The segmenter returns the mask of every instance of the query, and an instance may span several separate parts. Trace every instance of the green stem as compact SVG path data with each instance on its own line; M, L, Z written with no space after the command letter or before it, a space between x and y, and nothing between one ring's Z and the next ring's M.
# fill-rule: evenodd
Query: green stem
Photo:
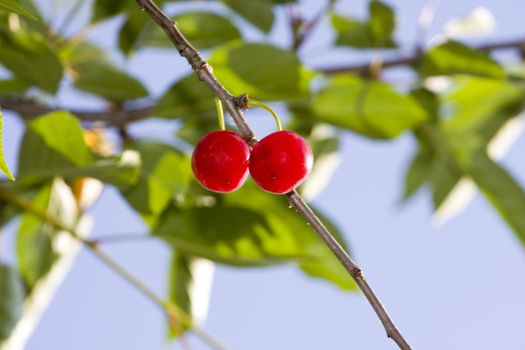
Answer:
M220 130L225 130L225 122L223 108L221 101L217 98L215 98L215 103L218 115L218 119L219 125Z
M63 224L58 218L49 214L37 207L28 199L22 196L15 194L4 188L0 187L0 198L9 203L35 216L59 230L64 231L80 242L92 252L93 254L150 300L164 311L171 323L176 322L181 322L192 331L212 348L218 350L226 350L221 344L203 330L194 325L190 315L170 301L166 301L116 261L98 248L96 241L89 240L82 237L75 229Z
M250 99L248 102L248 106L251 107L257 107L262 108L266 110L271 113L276 123L278 131L282 131L282 126L280 120L280 119L275 111L270 107L262 102L256 100Z

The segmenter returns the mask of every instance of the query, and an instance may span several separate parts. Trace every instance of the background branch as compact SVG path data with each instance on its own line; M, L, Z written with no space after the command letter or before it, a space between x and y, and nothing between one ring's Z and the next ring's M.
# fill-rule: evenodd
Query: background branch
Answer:
M200 328L195 326L190 316L186 312L176 305L169 301L166 301L111 257L99 249L96 242L82 237L74 228L66 226L57 218L49 214L34 206L30 200L22 196L15 194L4 188L0 188L0 199L34 215L44 222L54 227L56 229L68 233L71 237L80 242L87 248L99 259L133 286L162 310L166 314L171 327L180 327L181 323L188 327L200 338L212 348L218 350L226 350L221 344Z
M179 30L174 22L151 0L137 0L140 8L148 13L166 33L180 53L188 62L199 77L221 101L236 123L241 133L250 144L254 145L257 141L253 132L247 123L239 106L239 100L230 94L215 77L210 66L191 45ZM300 196L295 190L287 194L292 205L310 224L331 250L355 281L372 306L385 328L388 337L393 339L400 349L405 350L412 349L408 343L400 333L373 290L365 279L361 270L330 233L304 200Z
M344 73L348 72L366 75L370 73L371 62L360 64L355 64L337 67L313 67L315 71L330 75ZM490 52L503 49L516 49L521 52L525 52L525 38L521 38L519 39L485 44L475 47L473 49L485 52ZM424 53L419 51L414 54L409 56L382 61L382 69L415 64L422 57Z

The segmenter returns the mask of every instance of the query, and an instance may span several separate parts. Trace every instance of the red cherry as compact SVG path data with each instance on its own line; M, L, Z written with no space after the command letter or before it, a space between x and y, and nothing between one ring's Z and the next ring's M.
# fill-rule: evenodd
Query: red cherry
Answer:
M224 130L209 132L200 140L195 149L192 156L192 169L195 176L200 183L206 188L212 191L219 192L229 192L237 190L246 181L248 174L248 165L250 154L250 147L241 136L233 132Z
M257 184L263 189L268 192L278 194L282 194L290 192L303 182L310 172L313 164L313 154L307 142L299 135L291 131L284 130L273 133L264 138L254 146L251 153L249 170L252 177Z

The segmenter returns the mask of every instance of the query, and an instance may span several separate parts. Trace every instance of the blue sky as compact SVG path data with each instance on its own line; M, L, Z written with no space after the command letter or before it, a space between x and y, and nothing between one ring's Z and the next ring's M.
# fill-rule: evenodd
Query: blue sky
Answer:
M398 205L405 166L413 151L413 141L408 134L392 142L374 142L346 132L342 145L342 162L329 185L313 202L338 223L350 244L352 253L396 322L415 349L436 350L484 349L513 350L524 349L525 291L525 250L483 197L478 194L464 212L440 227L432 227L429 222L431 211L428 193L419 193L408 205ZM254 269L236 269L219 265L216 272L208 318L203 327L231 349L243 350L332 349L395 349L362 294L343 292L325 282L307 278L292 266ZM87 252L83 251L28 344L28 350L103 350L180 349L180 344L166 341L164 316L158 309ZM494 15L497 25L494 33L473 42L524 37L523 18L525 3L519 0L505 1L441 0L429 36L436 34L449 19L465 15L476 6L486 6ZM105 250L160 293L165 293L170 252L161 242L150 240L108 246ZM94 235L144 232L144 225L120 199L116 191L108 188L91 212L95 218ZM145 78L152 91L161 92L172 78L188 70L173 50L138 53L127 66L133 73ZM409 48L414 39L417 17L422 1L390 1L399 13L398 39ZM525 187L525 137L520 137L501 162ZM7 156L11 165L15 165L16 149L22 131L20 122L7 112L4 124ZM130 131L136 135L170 137L171 131L165 122L138 123ZM314 58L305 59L312 64L337 61L360 62L368 55L345 52L333 58L318 52ZM341 1L337 7L343 12L360 16L366 11L366 1ZM321 27L304 49L303 55L313 52L330 35ZM64 103L90 106L97 101L65 93L60 98ZM114 45L106 35L118 23L114 22L102 27L94 35L94 39ZM270 120L253 124L261 136L272 126ZM282 25L278 24L271 35L283 44ZM312 0L303 2L313 14L322 2ZM196 338L188 337L195 350L206 348ZM390 74L403 77L404 70Z

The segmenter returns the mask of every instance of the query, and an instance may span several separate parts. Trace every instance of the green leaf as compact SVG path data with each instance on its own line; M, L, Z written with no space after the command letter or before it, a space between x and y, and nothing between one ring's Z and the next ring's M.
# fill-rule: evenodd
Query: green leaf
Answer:
M476 131L481 131L489 126L492 131L487 137L486 142L490 141L501 125L509 119L515 117L521 110L523 106L525 97L525 89L521 86L512 84L506 81L483 78L472 77L461 80L458 88L450 94L446 96L444 101L445 105L451 112L444 122L443 129L448 133L460 133Z
M329 80L325 87L313 96L312 105L315 118L321 121L333 124L340 127L347 128L361 134L374 138L393 138L405 131L415 127L428 118L426 112L411 97L400 94L389 85L384 83L366 80L350 75L342 75Z
M301 257L301 248L297 246L294 238L285 231L274 229L285 223L280 223L275 220L271 221L262 213L244 207L216 205L212 207L195 207L182 210L174 208L167 211L161 219L159 225L153 234L173 244L178 249L187 253L220 262L237 266L252 266L273 264L286 262L287 259Z
M169 291L170 301L189 315L192 315L192 307L191 292L190 290L192 285L193 279L191 268L191 262L192 258L179 252L180 251L175 250L172 258L170 274ZM170 327L170 335L176 337L182 335L186 329L183 325L179 323L179 329L175 329L175 327Z
M337 34L336 45L345 46L349 46L361 49L378 48L394 48L397 46L393 39L393 35L396 24L394 10L382 2L374 0L369 3L369 19L365 21L355 19L341 16L336 14L332 14L331 19L332 25Z
M0 0L0 11L11 12L13 12L23 16L30 19L35 19L35 15L31 12L31 10L21 5L18 1L14 0Z
M21 218L17 234L16 248L17 252L18 264L22 276L27 286L32 289L39 279L47 274L57 257L57 254L54 249L52 244L53 236L56 232L55 228L43 222L31 213L24 213ZM33 201L32 205L45 212L51 211L51 207L56 205L56 198L51 199L52 193L52 186L49 184L38 192Z
M498 78L504 78L504 71L495 60L491 59L488 54L471 48L461 43L454 41L449 41L432 48L423 56L416 66L417 70L424 76L466 74Z
M393 42L392 37L396 25L395 14L391 7L379 1L374 0L369 3L369 11L370 15L369 24L370 32L374 40L375 47L395 47L395 43Z
M248 181L242 188L223 197L225 204L244 207L265 215L269 222L277 224L274 229L276 234L285 233L294 238L297 245L300 249L300 253L306 258L299 260L299 266L309 275L323 278L346 290L355 289L356 287L352 279L348 276L347 272L330 250L298 213L291 209L287 199L282 196L272 195L260 190L252 181ZM348 251L348 247L341 234L334 224L326 217L314 209L321 219L341 245Z
M63 168L79 167L86 166L92 163L92 156L84 140L80 123L75 117L66 112L59 111L51 113L33 120L27 124L27 128L23 138L19 155L18 168L18 174L20 177L29 176L47 171L52 172L60 172Z
M143 143L136 146L141 156L142 162L142 167L140 175L136 184L122 192L129 204L140 213L157 215L161 213L172 200L177 196L182 194L187 190L191 177L191 168L189 159L173 148L167 145L156 143Z
M273 25L274 18L271 0L253 0L249 1L241 0L222 0L226 5L243 17L249 22L264 32L269 32Z
M218 79L235 95L246 93L252 97L264 100L274 99L279 100L300 98L306 94L311 75L306 69L302 67L298 59L294 53L268 44L257 44L237 43L222 47L214 51L209 60Z
M129 56L142 47L146 42L155 29L155 23L143 13L139 11L130 12L130 13L120 29L118 39L119 48L124 55Z
M17 78L14 78L10 79L0 80L0 96L4 96L17 95L21 94L27 90L30 86L27 82L21 79Z
M45 222L40 218L29 212L25 212L21 218L17 234L16 247L18 265L20 269L20 273L29 289L32 289L40 279L48 273L58 256L54 246L57 235L60 232L55 227ZM42 212L59 220L67 227L75 227L78 213L74 198L69 187L61 179L56 179L42 186L32 200L32 205Z
M514 231L523 244L525 244L525 203L525 193L522 187L513 179L511 175L500 166L489 158L485 151L475 151L467 157L459 157L462 166L468 174L475 182L489 201L496 209ZM459 151L463 154L464 150Z
M80 177L87 177L96 179L106 184L112 185L121 190L126 190L137 182L140 171L141 160L139 155L136 151L126 150L119 156L103 158L85 166L78 166L72 164L57 168L40 169L23 178L18 182L20 186L26 185L29 186L41 183L57 176L70 180Z
M5 174L6 174L9 179L13 180L15 179L11 172L10 171L6 161L3 149L3 116L1 110L0 111L0 170Z
M11 267L0 263L0 344L7 338L8 338L22 314L22 306L25 295L25 291L19 276L17 272Z
M127 189L137 182L140 172L141 161L140 156L137 152L130 150L125 150L120 156L110 157L98 160L87 166L74 168L54 175L59 175L66 178L83 177L88 177L98 179L104 183L112 185L122 190L126 190Z
M432 174L433 154L428 147L421 147L413 158L406 171L405 178L403 200L407 200L411 197L431 178Z
M198 325L206 318L213 278L214 265L210 261L184 254L177 250L174 250L171 265L169 288L170 301L188 314L191 318L193 324ZM170 331L170 336L179 336L188 328L179 323L178 325L172 324Z
M77 65L77 76L74 85L77 89L94 94L109 100L119 102L136 99L148 96L148 91L138 79L132 77L123 71L117 68L107 61L94 61L87 62Z
M175 83L157 101L154 112L156 116L167 118L172 118L191 117L193 118L212 113L214 113L215 109L214 97L207 86L199 80L195 74L191 73Z
M188 12L173 18L179 28L191 44L198 49L204 49L211 48L232 40L240 39L241 35L239 31L234 25L230 19L214 13L208 12ZM151 46L166 47L173 48L173 44L159 26L152 31L150 39L147 40L147 44Z
M44 37L34 32L27 32L22 30L15 33L11 32L0 32L0 45L2 48L0 56L0 63L15 74L20 78L43 89L44 90L53 94L57 91L62 77L63 67L56 54L50 47Z
M104 0L95 0L92 5L92 13L91 22L93 23L101 21L106 19L120 14L129 8L129 2L126 0L114 0L110 1ZM137 6L135 6L135 10L139 10Z
M368 48L373 47L373 40L371 32L370 34L370 29L367 23L352 18L348 18L333 14L331 18L332 25L337 33L336 45L345 46L349 46L357 48Z
M212 206L181 208L172 207L163 214L152 234L172 244L179 250L187 254L203 257L221 263L237 266L260 266L295 262L307 273L330 281L344 289L354 289L355 285L345 270L331 252L300 216L288 207L287 201L284 197L271 195L260 190L253 182L249 181L238 191L203 201ZM322 218L342 245L346 246L340 234L331 222Z

